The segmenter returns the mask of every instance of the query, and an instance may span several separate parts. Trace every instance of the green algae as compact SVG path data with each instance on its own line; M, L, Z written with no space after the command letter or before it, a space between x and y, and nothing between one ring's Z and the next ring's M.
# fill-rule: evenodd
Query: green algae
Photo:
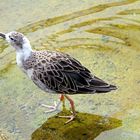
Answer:
M18 29L19 32L22 32L26 34L26 33L30 32L34 32L38 30L39 29L40 29L50 26L60 23L64 22L77 18L87 15L95 13L100 12L110 7L120 6L130 4L135 2L139 0L124 0L126 1L115 2L99 5L91 7L88 9L83 10L69 14L53 18L45 20L42 20L32 24L29 24L29 25L22 28Z
M128 10L122 11L117 14L121 15L125 15L134 14L135 13L136 14L140 14L140 9L132 9Z
M34 132L33 132L31 140L93 140L101 133L107 130L113 129L121 126L122 124L121 120L115 119L116 118L105 117L97 115L85 113L81 113L77 112L77 116L75 120L67 124L64 124L66 120L66 119L63 118L63 119L58 118L59 115L68 115L68 113L69 112L65 111L57 114L57 115L50 118L39 128Z

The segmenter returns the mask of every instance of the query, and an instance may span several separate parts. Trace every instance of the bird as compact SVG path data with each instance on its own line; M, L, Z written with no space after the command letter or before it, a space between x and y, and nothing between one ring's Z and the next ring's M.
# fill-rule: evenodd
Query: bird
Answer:
M63 101L65 97L69 102L71 107L71 115L67 116L59 116L62 117L69 119L66 123L66 124L72 121L76 118L76 114L74 102L69 95L84 94L106 93L117 89L116 85L109 84L103 80L92 74L90 70L81 64L78 60L66 53L58 52L59 51L41 50L33 50L31 46L30 42L27 37L23 34L19 32L13 31L12 31L8 33L4 33L0 32L0 36L8 42L8 44L14 48L16 52L16 61L17 65L29 78L36 85L41 89L46 92L49 92L55 94L59 94L60 98L59 103L52 106L45 106L50 108L50 112L56 110L61 101Z

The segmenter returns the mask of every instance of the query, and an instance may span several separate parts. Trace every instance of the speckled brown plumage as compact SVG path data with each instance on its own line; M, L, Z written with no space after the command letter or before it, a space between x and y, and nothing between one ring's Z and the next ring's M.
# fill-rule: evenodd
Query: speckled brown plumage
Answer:
M49 90L54 91L57 93L73 94L80 93L88 93L103 92L107 92L113 89L115 89L115 86L110 85L106 83L102 80L92 75L90 71L86 68L78 61L67 54L59 53L61 52L41 51L34 51L28 59L23 63L24 69L29 70L27 69L32 69L33 71L31 78L35 84L44 90L46 89Z

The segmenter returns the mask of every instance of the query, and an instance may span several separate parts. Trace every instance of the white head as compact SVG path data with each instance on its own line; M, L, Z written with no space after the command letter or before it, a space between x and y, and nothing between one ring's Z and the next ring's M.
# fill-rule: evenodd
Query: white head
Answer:
M16 51L18 61L19 59L22 60L26 60L30 55L32 51L32 49L29 41L23 34L18 32L17 32L14 31L10 32L6 34L0 32L0 36L6 40L12 47L14 47Z
M0 36L6 40L10 45L14 47L16 51L18 51L31 50L31 48L29 40L21 33L14 31L8 33L7 34L1 33L0 32Z

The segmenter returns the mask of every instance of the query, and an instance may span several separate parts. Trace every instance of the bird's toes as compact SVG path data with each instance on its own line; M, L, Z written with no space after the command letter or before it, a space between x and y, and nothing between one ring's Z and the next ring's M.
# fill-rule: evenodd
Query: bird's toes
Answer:
M57 104L57 102L54 102L54 105L50 106L51 105L41 104L41 106L49 109L48 111L45 111L45 113L50 113L55 111L58 110L61 103L60 100Z
M52 104L52 106L44 104L41 104L41 106L46 108L53 109L55 108L55 104L54 107Z
M51 109L47 111L44 111L44 113L49 113L54 112L58 109Z
M73 114L69 116L57 116L61 118L65 118L70 119L64 123L67 124L74 120L76 116L77 115L73 115Z

